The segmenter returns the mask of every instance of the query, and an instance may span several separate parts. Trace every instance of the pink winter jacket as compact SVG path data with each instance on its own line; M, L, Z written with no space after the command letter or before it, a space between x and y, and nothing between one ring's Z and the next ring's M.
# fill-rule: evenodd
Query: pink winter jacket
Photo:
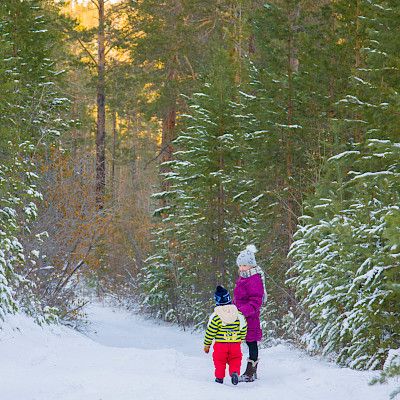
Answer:
M246 278L240 277L237 279L234 291L234 303L246 318L248 326L246 341L252 342L255 341L260 341L262 337L262 332L260 324L260 311L263 300L264 291L262 279L260 274L256 274Z

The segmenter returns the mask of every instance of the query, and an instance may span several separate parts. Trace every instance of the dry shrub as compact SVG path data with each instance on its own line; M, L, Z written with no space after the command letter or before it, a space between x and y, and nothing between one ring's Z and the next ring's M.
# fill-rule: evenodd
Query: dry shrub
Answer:
M142 269L144 261L149 253L150 245L151 212L150 195L155 174L151 171L137 169L133 170L124 164L118 168L116 191L113 201L113 217L108 229L107 240L107 262L106 267L101 277L101 286L104 292L116 295L114 296L134 299L137 293L136 280L138 272Z
M27 275L35 284L34 293L44 305L58 308L60 318L65 321L71 321L77 318L81 309L85 302L84 293L85 288L102 264L102 244L112 216L107 210L98 210L96 206L93 173L93 162L90 156L81 157L78 165L69 155L53 147L45 159L40 160L39 166L42 178L41 189L44 199L39 208L39 216L33 230L27 233L24 239L25 245L28 250Z

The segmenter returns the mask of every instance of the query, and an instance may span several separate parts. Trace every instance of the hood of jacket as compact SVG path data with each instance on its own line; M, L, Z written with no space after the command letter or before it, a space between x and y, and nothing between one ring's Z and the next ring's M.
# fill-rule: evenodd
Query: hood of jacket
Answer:
M231 324L237 320L238 316L238 311L237 307L233 304L228 305L220 306L215 307L215 313L221 320L224 325L226 325Z

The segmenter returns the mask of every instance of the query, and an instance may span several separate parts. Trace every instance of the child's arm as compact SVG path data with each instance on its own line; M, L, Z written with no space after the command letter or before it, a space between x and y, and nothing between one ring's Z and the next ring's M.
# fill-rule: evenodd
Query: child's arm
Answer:
M204 339L204 344L205 350L208 354L208 351L206 351L206 348L210 349L208 348L211 346L212 342L219 330L219 328L218 324L216 320L216 315L213 313L210 318L207 327Z
M250 290L252 290L252 294L248 297L248 301L243 305L239 308L242 313L246 318L253 315L258 311L259 311L262 305L263 297L264 293L264 289L261 278L259 281L255 283L253 288Z
M247 333L247 322L242 313L239 313L240 329L239 336L242 341L244 341L246 337Z

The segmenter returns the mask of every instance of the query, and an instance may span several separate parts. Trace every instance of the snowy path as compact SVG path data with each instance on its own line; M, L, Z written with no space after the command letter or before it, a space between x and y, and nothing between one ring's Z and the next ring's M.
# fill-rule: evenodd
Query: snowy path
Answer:
M88 310L92 330L87 337L66 328L41 328L34 325L24 317L13 317L0 334L0 400L184 400L245 399L270 400L388 400L391 388L387 386L368 386L368 382L375 373L354 371L339 368L282 346L261 351L260 379L251 385L243 383L234 388L228 380L224 385L214 384L212 376L213 372L211 356L203 354L201 336L183 332L172 326L160 325L123 311L93 304ZM23 327L20 333L9 328L13 324Z

